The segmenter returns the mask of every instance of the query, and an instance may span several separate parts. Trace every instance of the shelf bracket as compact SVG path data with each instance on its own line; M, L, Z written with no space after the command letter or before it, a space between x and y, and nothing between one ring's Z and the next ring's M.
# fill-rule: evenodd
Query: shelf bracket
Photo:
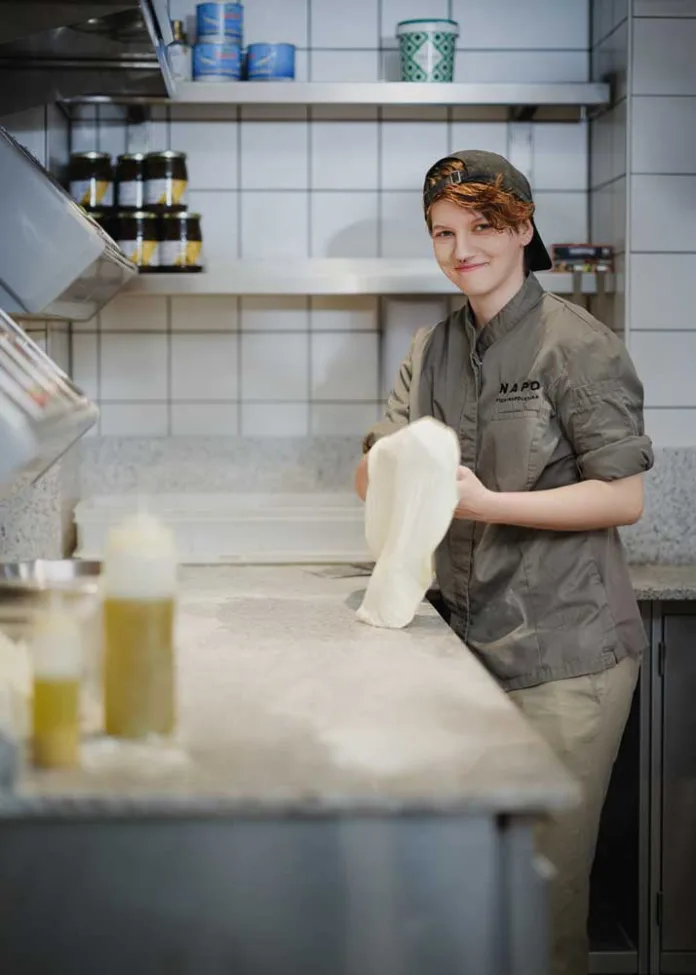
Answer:
M519 122L525 122L532 121L535 117L538 111L539 106L535 105L514 105L510 107L509 117L510 115L510 121Z

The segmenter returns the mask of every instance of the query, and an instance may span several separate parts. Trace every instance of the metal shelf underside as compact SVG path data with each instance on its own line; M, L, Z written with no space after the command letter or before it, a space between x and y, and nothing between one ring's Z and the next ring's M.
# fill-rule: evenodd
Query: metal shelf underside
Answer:
M125 289L130 293L161 295L397 295L458 295L459 291L430 259L392 260L383 258L365 259L318 258L299 261L285 260L270 261L239 260L198 273L142 273ZM544 272L536 275L546 290L567 295L575 293L573 274L564 272ZM583 273L581 277L581 293L587 296L598 293L597 274ZM602 281L604 293L613 291L613 275L605 274Z
M406 110L415 113L436 107L448 107L481 119L506 118L551 120L585 118L607 106L611 98L610 85L599 82L577 83L455 83L361 82L271 82L180 82L172 99L144 95L90 96L66 100L62 103L69 115L74 105L91 104L145 110L152 105L169 105L180 111L195 112L195 106L215 106L216 118L235 117L239 106L320 107L323 114L367 107Z

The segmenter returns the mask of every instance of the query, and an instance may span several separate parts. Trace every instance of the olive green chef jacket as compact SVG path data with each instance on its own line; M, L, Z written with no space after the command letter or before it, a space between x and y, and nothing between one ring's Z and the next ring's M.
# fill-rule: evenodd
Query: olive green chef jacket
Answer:
M378 439L425 415L433 416L458 432L462 464L474 470L487 489L506 492L544 490L591 479L610 481L649 470L654 462L650 440L643 431L643 390L622 340L581 308L543 290L536 277L529 275L519 293L478 333L467 305L434 327L417 331L388 402L384 419L371 428L364 441L365 451ZM647 640L631 584L622 544L616 529L576 532L550 531L455 520L434 556L437 581L451 616L450 624L507 690L602 671L627 655L639 656Z

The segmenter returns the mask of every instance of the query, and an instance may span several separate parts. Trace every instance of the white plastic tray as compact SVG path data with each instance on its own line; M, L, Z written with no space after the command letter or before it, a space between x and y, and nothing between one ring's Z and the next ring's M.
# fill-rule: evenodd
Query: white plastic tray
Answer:
M97 561L103 558L109 529L143 504L147 511L160 518L174 533L179 559L184 564L232 563L241 564L326 563L364 562L370 559L365 540L363 505L351 494L326 493L284 494L211 494L167 494L155 496L129 495L97 496L78 502L75 511L78 541L76 557Z

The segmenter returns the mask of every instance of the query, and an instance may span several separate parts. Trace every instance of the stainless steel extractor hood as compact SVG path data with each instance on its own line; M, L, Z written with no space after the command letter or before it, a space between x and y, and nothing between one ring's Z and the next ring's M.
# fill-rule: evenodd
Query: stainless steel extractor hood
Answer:
M172 39L167 0L16 0L0 0L0 117L28 108L68 98L93 95L109 96L145 94L167 96L173 93L166 57L166 46Z

